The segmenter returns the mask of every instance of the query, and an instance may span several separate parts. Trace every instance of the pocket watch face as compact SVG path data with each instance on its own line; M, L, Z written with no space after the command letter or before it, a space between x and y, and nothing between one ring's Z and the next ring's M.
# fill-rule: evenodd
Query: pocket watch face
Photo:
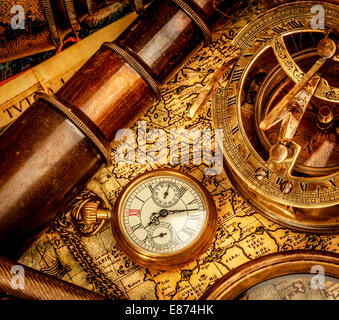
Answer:
M216 222L216 211L214 203L211 197L200 183L191 177L175 170L157 170L143 175L131 182L122 192L116 204L112 223L113 231L120 246L131 258L143 266L150 260L162 267L166 268L171 265L175 266L193 258L198 253L205 249L207 243L213 238Z
M138 184L130 190L122 206L123 215L122 217L124 230L130 239L134 244L147 251L162 254L178 251L193 242L201 232L206 219L206 206L203 199L198 190L187 182L179 178L164 175L158 177L150 178Z

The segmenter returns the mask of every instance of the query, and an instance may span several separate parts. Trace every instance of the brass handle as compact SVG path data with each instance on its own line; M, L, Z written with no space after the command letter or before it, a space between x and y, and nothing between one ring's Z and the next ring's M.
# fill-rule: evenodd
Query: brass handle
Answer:
M81 235L85 237L89 237L97 234L102 228L106 221L111 219L111 210L105 208L99 207L99 203L90 199L87 199L78 207L75 213L74 218L78 230ZM87 233L82 231L79 227L79 224L84 224L89 226L93 226L98 223L100 224L92 231Z

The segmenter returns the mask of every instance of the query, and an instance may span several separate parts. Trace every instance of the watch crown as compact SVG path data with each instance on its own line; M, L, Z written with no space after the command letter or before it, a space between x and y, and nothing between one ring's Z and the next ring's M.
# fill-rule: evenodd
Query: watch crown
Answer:
M93 201L89 201L83 206L80 213L81 215L81 217L84 223L88 225L93 225L96 223L97 219L97 213L98 205L97 203Z
M81 209L80 214L81 218L85 224L90 225L95 225L98 221L99 220L103 220L101 219L107 220L111 217L109 209L98 208L98 204L97 203L93 201L88 201L90 202L85 203Z

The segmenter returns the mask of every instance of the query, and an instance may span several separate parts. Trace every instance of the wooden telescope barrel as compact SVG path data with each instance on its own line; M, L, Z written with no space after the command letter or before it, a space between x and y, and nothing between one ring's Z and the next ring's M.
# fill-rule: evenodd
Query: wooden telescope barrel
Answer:
M110 297L106 297L102 295L51 276L44 273L19 264L4 257L0 257L0 291L7 294L20 299L31 300L107 300L108 298L115 299L124 299L123 293L120 291ZM19 271L21 272L23 278L20 282Z
M62 46L65 36L72 32L77 36L81 28L80 22L89 16L93 16L101 9L113 3L123 3L130 4L133 9L139 12L143 7L145 0L111 0L107 1L103 0L8 0L4 1L0 1L0 63L16 59L57 48Z
M160 95L159 83L163 83L183 62L192 51L202 42L208 43L210 39L209 29L219 14L213 7L213 0L160 0L152 3L115 42L105 43L85 64L54 96L38 95L35 103L0 136L0 255L16 258L25 247L31 243L33 237L55 216L55 212L74 194L76 188L96 173L103 164L109 165L110 155L109 143L114 137L116 131L127 127L139 117ZM232 4L227 0L227 7Z

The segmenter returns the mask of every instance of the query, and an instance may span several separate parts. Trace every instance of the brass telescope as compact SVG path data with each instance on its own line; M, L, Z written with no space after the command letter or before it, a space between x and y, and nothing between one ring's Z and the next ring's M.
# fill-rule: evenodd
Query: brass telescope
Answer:
M211 27L220 15L220 11L226 12L234 1L218 1L218 11L214 6L214 0L162 0L152 2L143 12L119 37L116 41L105 43L71 79L54 95L38 94L37 101L14 122L0 137L0 255L15 258L23 251L55 215L56 211L74 196L79 186L95 174L103 164L110 165L110 143L118 129L127 127L132 123L157 99L161 98L160 87L170 76L203 41L207 45L211 40Z

